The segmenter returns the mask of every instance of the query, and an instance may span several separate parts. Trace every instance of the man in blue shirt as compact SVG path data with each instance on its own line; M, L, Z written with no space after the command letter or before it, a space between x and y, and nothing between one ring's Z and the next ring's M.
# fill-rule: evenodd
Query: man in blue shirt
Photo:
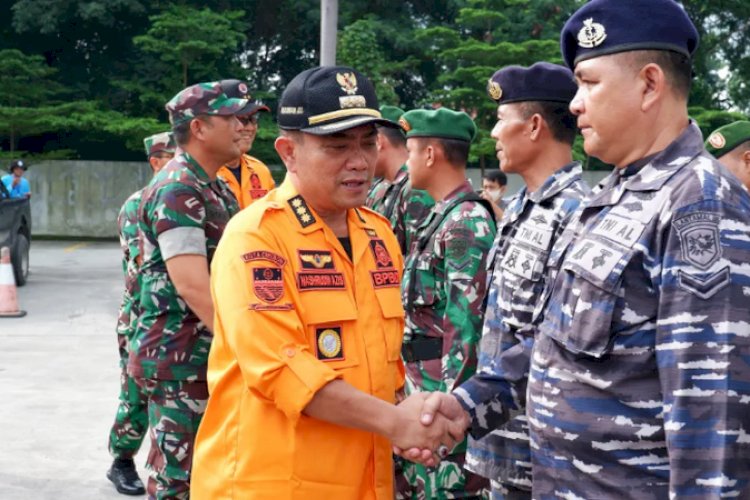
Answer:
M11 173L2 177L2 181L10 195L10 198L27 198L31 196L29 182L23 176L27 168L26 164L21 160L14 160L9 169Z

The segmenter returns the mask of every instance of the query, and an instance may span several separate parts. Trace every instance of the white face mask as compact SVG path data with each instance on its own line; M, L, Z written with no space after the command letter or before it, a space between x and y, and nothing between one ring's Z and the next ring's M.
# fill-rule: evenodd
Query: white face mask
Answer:
M496 203L499 202L502 196L502 191L499 189L489 189L484 191L488 195L492 202Z

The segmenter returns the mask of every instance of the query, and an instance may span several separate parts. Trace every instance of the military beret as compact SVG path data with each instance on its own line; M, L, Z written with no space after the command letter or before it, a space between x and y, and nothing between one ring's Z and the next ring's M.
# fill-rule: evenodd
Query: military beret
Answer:
M246 115L253 114L259 111L271 112L269 108L261 102L253 99L245 82L235 79L227 79L219 82L225 95L231 98L248 99L248 104L244 109L237 113L239 115Z
M546 62L538 62L529 67L515 66L507 66L495 72L488 82L487 90L490 97L499 104L530 101L545 101L569 104L577 92L577 87L572 72L566 67Z
M395 106L387 105L380 106L380 110L382 117L395 123L398 123L398 121L405 112L403 109Z
M699 41L699 35L695 27L681 5L673 0L593 0L585 4L568 19L561 33L561 48L564 61L572 70L579 61L621 52L639 50L663 50L676 52L689 57L696 51Z
M710 134L705 144L707 151L715 157L720 158L745 142L750 141L750 121L737 121L721 127Z
M396 125L382 117L373 85L367 77L350 67L338 66L328 66L309 69L299 74L288 84L280 99L277 118L279 127L284 130L297 130L316 135L327 135L370 123L388 126Z
M16 168L20 168L25 171L26 171L28 167L24 161L19 159L17 160L13 160L10 165L9 171L11 172Z
M144 145L147 157L160 152L171 153L175 153L176 145L173 136L171 132L164 132L162 133L154 134L144 139Z
M477 130L473 120L464 112L455 111L447 108L439 108L433 110L419 109L408 111L399 119L399 123L405 132L407 139L413 137L431 137L452 139L471 142L475 136Z
M248 100L230 97L225 94L220 82L204 82L187 87L174 96L165 106L169 114L169 120L173 127L193 119L201 115L220 115L225 116L238 114L248 106Z

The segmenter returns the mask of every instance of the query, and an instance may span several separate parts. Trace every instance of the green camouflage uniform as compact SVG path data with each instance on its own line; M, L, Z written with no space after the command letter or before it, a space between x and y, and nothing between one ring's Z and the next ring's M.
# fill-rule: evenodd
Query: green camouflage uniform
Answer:
M127 374L128 344L132 339L138 316L134 298L138 296L140 288L137 259L139 254L137 216L143 190L141 189L130 196L124 203L118 215L119 240L123 254L122 264L125 281L125 286L118 315L118 320L116 328L121 369L119 403L114 423L109 436L109 451L115 459L132 459L139 449L148 428L147 407L147 397L132 378ZM144 139L145 153L147 157L159 153L174 153L175 147L174 139L170 131L152 135Z
M386 207L394 207L383 214L389 219L400 246L404 255L408 254L415 236L419 227L428 215L435 204L434 200L426 191L414 189L409 181L408 168L404 164L398 172L392 185L398 189L390 189L386 194Z
M382 210L384 202L384 197L390 183L384 178L380 177L373 178L373 180L364 205L382 214Z
M135 338L131 341L128 371L149 394L148 413L152 447L146 466L153 472L148 484L149 495L159 498L188 498L190 470L194 438L207 401L206 368L212 334L179 296L167 272L165 261L173 256L191 254L204 254L210 262L226 223L239 209L234 197L222 181L211 179L188 153L182 152L166 165L155 177L143 193L138 220L142 259L141 268L141 287L138 304L140 314Z
M137 223L137 211L141 199L142 189L131 195L124 203L118 215L118 222L120 242L123 253L122 265L125 278L125 286L119 311L116 331L117 335L121 369L119 403L115 420L109 435L109 451L114 458L125 459L132 459L139 449L148 427L147 410L147 399L144 393L127 373L128 343L133 337L135 322L137 314L133 298L138 295L139 288L137 264L135 260L138 254Z
M402 297L406 311L406 327L403 352L406 369L406 394L422 391L450 392L473 374L477 365L477 354L482 327L483 306L486 290L486 259L495 237L494 216L478 201L466 200L451 208L421 252L417 241L407 258L402 286ZM424 499L463 498L477 497L488 486L485 479L464 471L463 467L466 444L465 440L453 449L449 457L441 462L437 468L426 468L418 464L404 463L402 477L398 477L398 497ZM435 220L439 218L453 201L473 196L472 186L466 182L435 206L419 227L419 233L424 234ZM426 344L437 346L438 354L432 359L414 361L412 354Z

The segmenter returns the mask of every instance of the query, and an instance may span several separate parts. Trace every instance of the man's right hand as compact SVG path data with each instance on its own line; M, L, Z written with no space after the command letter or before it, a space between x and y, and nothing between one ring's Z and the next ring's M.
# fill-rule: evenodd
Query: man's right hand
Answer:
M441 447L448 450L452 449L455 443L462 441L471 419L455 398L449 394L436 392L414 394L405 400L399 407L408 411L408 421L397 430L403 431L408 439L403 440L395 436L392 439L395 453L411 461L430 466L437 465L440 457L438 451ZM424 441L429 445L421 444L419 440L426 437L432 441ZM414 428L415 423L423 428L421 432L418 427Z

